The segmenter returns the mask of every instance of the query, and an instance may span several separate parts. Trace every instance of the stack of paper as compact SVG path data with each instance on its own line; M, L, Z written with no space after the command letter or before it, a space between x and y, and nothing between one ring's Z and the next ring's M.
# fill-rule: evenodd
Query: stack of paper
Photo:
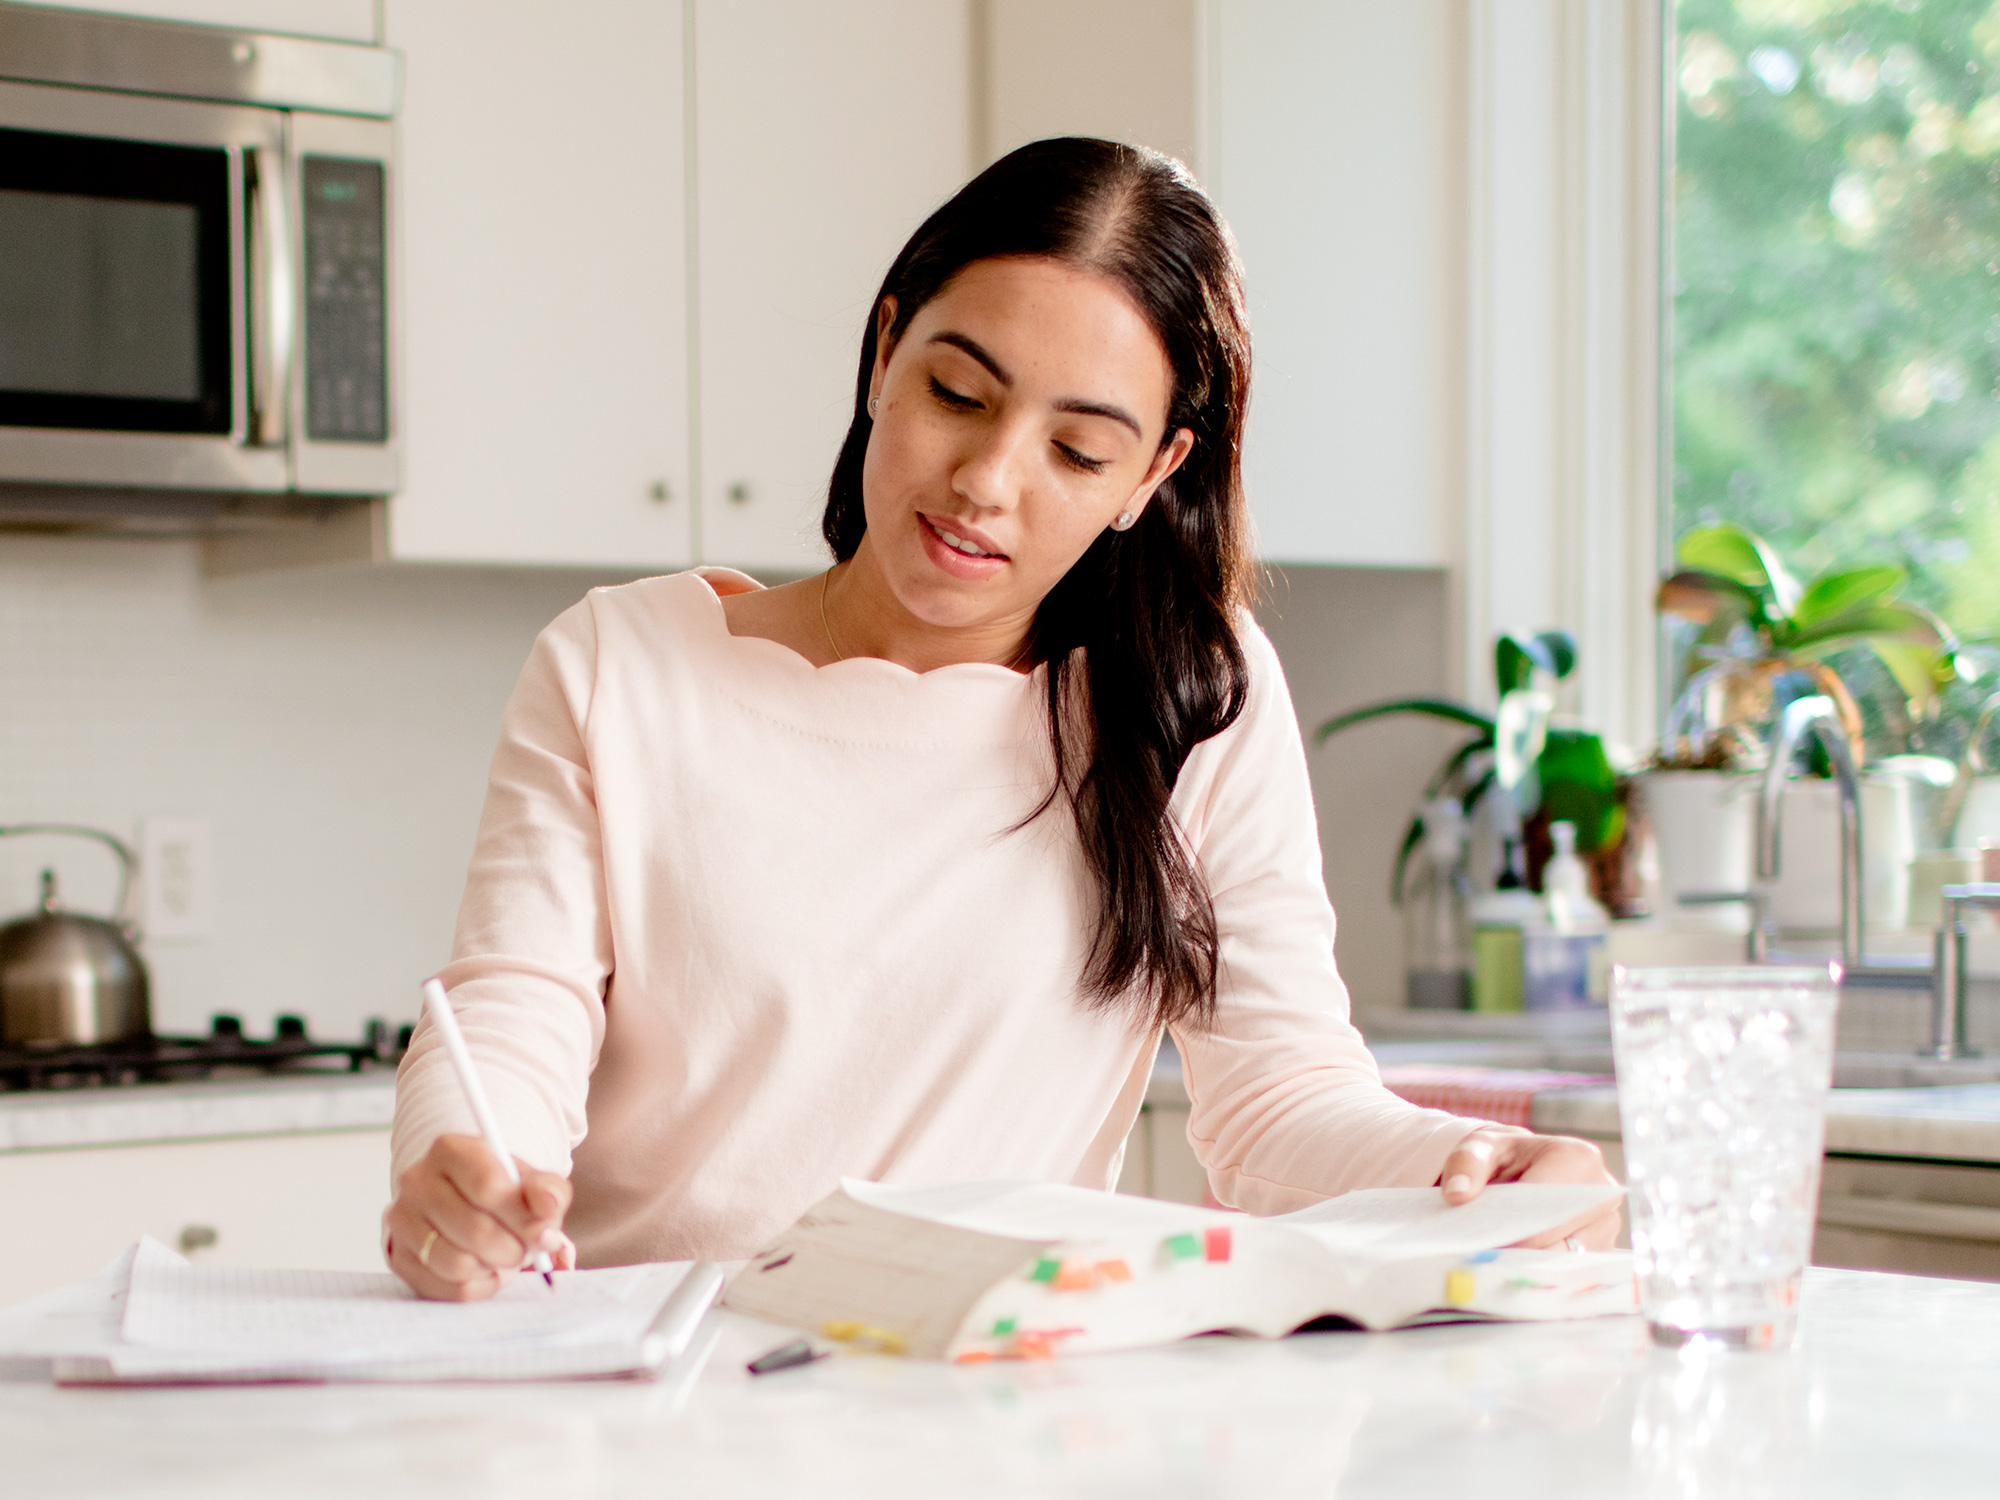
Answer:
M245 1270L194 1266L148 1237L92 1280L0 1313L0 1358L50 1361L56 1380L67 1382L169 1382L518 1380L649 1373L677 1354L720 1281L713 1268L665 1263L557 1274L555 1288L526 1275L489 1300L467 1304L420 1301L394 1275L296 1270ZM700 1304L682 1317L691 1298Z

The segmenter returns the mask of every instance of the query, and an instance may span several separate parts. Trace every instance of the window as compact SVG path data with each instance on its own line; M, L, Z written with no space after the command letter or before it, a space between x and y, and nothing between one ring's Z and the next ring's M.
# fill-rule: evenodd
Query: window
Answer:
M1677 0L1673 191L1673 453L1671 514L1675 534L1710 521L1736 522L1766 537L1802 577L1834 565L1895 561L1911 575L1905 596L1938 612L1962 636L2000 631L2000 0Z

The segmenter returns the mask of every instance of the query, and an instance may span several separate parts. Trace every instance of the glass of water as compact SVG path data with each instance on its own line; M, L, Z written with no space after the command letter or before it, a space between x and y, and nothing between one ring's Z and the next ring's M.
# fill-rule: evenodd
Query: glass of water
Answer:
M1799 1294L1815 1224L1840 968L1836 965L1616 969L1612 978L1611 1025L1640 1305L1659 1344L1678 1345L1699 1337L1748 1348L1785 1347L1796 1333Z

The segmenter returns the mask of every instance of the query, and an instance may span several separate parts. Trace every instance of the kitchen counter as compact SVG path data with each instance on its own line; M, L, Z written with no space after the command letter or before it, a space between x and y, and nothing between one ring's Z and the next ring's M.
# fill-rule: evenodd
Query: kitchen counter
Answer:
M1826 1150L1832 1154L2000 1164L2000 1083L1910 1089L1836 1089L1830 1093L1826 1119ZM1602 1087L1543 1093L1535 1099L1530 1122L1539 1131L1609 1138L1620 1135L1616 1088Z
M0 1093L0 1153L366 1129L388 1129L393 1115L395 1070L382 1066L357 1073L324 1071L172 1083Z
M1736 1494L1953 1497L1991 1494L2000 1459L2000 1286L1814 1269L1809 1274L1801 1348L1785 1355L1678 1355L1651 1347L1639 1320L1304 1335L1277 1342L1212 1338L1145 1353L962 1368L876 1357L842 1357L753 1381L742 1365L784 1335L736 1314L714 1313L690 1360L659 1384L58 1390L38 1382L0 1380L0 1437L9 1494L204 1500L370 1496L374 1500L565 1496L1002 1497L1421 1497L1476 1494L1488 1499Z

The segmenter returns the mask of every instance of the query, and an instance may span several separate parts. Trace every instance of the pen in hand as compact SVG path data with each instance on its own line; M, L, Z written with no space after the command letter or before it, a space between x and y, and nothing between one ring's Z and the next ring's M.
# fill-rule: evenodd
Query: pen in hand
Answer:
M520 1174L488 1101L442 982L432 977L422 987L426 1008L443 1041L486 1146L498 1159L508 1179L517 1187L521 1184ZM553 1262L547 1251L534 1246L531 1263L553 1289Z

